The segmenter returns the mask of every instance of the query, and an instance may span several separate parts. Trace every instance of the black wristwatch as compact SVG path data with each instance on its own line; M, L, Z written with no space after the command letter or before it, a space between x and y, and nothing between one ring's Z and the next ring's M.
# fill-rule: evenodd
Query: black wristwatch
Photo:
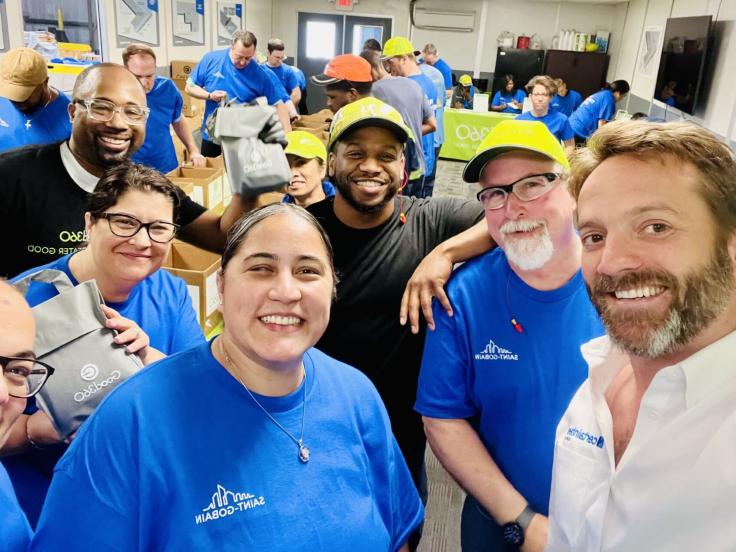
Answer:
M503 532L503 537L506 543L510 544L516 547L520 547L523 545L525 538L525 532L536 512L533 511L527 503L527 505L515 521L504 524L502 528Z

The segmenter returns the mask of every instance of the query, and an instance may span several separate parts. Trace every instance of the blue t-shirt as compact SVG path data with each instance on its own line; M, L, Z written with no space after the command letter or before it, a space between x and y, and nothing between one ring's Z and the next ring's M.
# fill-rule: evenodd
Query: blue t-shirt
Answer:
M553 110L558 111L569 117L580 105L582 102L582 96L576 90L569 90L565 97L556 94L550 102L550 109Z
M279 67L272 67L265 63L262 66L273 72L278 78L287 93L290 94L294 88L299 87L298 77L291 67L282 63Z
M441 72L443 76L446 90L449 90L453 88L452 77L452 71L449 65L442 59L438 58L433 66Z
M276 96L283 102L285 103L291 100L290 95L286 90L279 79L277 75L271 71L265 71L265 73L271 81L275 89Z
M325 195L325 199L330 198L335 196L336 192L335 186L327 179L322 181L322 189ZM295 199L291 195L287 194L282 198L282 203L295 203Z
M516 89L511 92L502 91L500 90L495 93L492 100L492 106L499 106L503 104L507 104L505 109L501 113L509 113L520 114L522 109L517 109L511 106L510 102L513 100L517 101L517 102L522 105L526 97L525 92L520 89Z
M40 145L65 140L71 135L71 125L67 108L70 102L68 98L63 92L59 92L58 97L46 106L37 108L31 114L25 114L18 110L12 102L6 98L0 98L0 152L28 145Z
M462 109L467 109L472 110L473 106L474 96L476 92L476 87L472 85L468 87L469 91L469 95L468 99L464 99L464 98L461 94L463 90L463 85L457 85L454 90L451 99L451 103L453 108L455 108L455 104L458 100L462 103Z
M0 463L0 550L10 552L25 551L32 537L32 532L27 519L19 504L12 484L2 463Z
M433 171L435 163L435 143L434 132L423 135L421 139L425 163L425 176L429 176ZM432 114L438 102L437 92L431 80L420 72L420 73L407 77L419 84L422 89L427 100L432 108Z
M295 66L289 66L296 75L299 86L302 91L306 90L307 84L305 75L303 71L299 68Z
M229 56L229 48L206 53L190 75L188 82L203 88L210 93L220 89L228 93L228 100L235 99L240 103L247 103L258 97L264 96L270 105L274 105L283 99L274 83L279 80L271 80L268 76L268 71L252 59L243 69L236 68ZM203 118L202 133L203 139L209 140L205 125L208 118L218 105L218 103L207 99Z
M570 125L577 136L587 139L598 129L598 120L603 120L607 121L611 120L615 112L615 99L611 90L603 89L588 97L572 114L569 118Z
M518 116L514 119L522 120L543 122L548 129L558 140L563 142L574 138L574 133L566 115L556 111L548 110L548 113L542 117L535 117L531 110Z
M441 72L433 66L423 62L419 67L422 73L430 79L434 85L437 91L437 104L435 107L434 112L437 123L437 129L435 133L435 148L440 147L444 142L444 126L443 122L444 116L445 94L444 78Z
M243 388L213 357L209 343L190 350L164 359L128 379L112 391L86 423L58 466L31 550L50 550L62 543L74 543L74 551L123 550L305 550L396 551L423 519L423 507L391 430L388 417L377 391L364 375L312 348L304 354L305 383L287 397L254 396L288 431L300 436L305 384L303 442L311 451L309 463L299 462L296 444L264 414Z
M151 346L168 355L202 344L205 340L197 320L185 282L161 268L135 286L127 301L119 303L105 303L125 317L134 321L149 335ZM21 504L31 524L35 526L50 483L53 467L66 449L64 444L41 450L29 450L21 454L7 457L4 461L17 492ZM32 282L25 296L31 308L59 294L52 284ZM49 264L29 270L13 278L14 282L32 273L45 268L60 270L66 273L74 285L79 284L69 269L70 254ZM30 399L26 412L30 414L37 410L34 399Z
M587 365L579 351L582 344L604 333L604 329L588 297L580 270L568 283L556 290L540 291L528 286L511 270L503 250L497 249L462 265L453 275L447 287L447 292L453 306L454 316L450 317L434 302L435 332L427 332L415 409L424 416L446 419L469 419L492 457L505 476L537 512L547 515L556 427L578 387L587 376ZM514 317L524 329L520 334L510 323Z
M147 93L147 104L150 109L150 113L146 125L146 137L144 143L131 158L134 162L143 164L156 169L165 174L179 166L170 132L170 126L181 118L182 114L183 100L181 94L173 82L168 78L157 76L151 91Z

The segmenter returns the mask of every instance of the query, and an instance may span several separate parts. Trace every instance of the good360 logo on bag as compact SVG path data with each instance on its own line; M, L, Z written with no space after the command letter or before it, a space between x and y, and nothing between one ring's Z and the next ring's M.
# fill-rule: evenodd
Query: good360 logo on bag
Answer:
M92 382L87 386L73 394L74 401L80 403L86 400L90 397L111 386L115 385L115 382L121 379L122 375L119 370L115 370L107 377L98 381L97 378L99 375L99 368L93 364L85 364L80 371L80 377L85 381Z

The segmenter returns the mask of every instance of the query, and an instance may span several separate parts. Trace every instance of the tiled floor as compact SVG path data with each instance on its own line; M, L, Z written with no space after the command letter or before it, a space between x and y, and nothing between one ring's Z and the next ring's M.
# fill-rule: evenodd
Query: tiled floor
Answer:
M460 552L459 520L465 494L441 466L428 447L427 456L427 470L429 482L429 493L423 537L419 547L419 552ZM437 197L448 196L456 196L474 199L478 188L477 184L469 184L462 181L462 173L465 163L440 159L433 196Z

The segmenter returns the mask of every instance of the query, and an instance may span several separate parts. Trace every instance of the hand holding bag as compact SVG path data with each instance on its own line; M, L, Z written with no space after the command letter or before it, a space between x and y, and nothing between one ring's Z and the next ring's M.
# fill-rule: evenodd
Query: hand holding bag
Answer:
M65 438L79 427L94 410L109 391L144 366L137 355L126 353L124 346L115 344L113 340L117 332L105 326L107 318L101 308L102 298L94 279L74 286L67 275L62 271L47 269L28 275L14 284L24 296L32 282L41 282L53 285L60 294L32 308L36 324L35 351L39 360L47 362L56 368L54 375L49 379L36 397L39 408L47 414L61 437Z
M222 147L226 168L234 192L244 197L254 197L263 193L279 189L291 181L291 172L284 151L287 141L275 107L255 103L247 105L230 103L221 105L208 121L208 132Z

